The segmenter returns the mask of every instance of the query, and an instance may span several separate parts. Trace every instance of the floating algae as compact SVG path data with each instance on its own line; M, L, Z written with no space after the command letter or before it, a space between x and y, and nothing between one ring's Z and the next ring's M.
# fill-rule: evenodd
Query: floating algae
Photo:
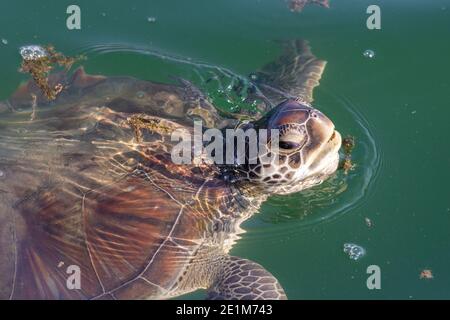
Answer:
M74 63L85 58L81 56L75 57L67 57L55 50L51 45L44 47L33 45L20 48L20 53L23 59L19 71L25 73L29 73L38 87L39 87L45 97L49 100L54 100L57 96L64 88L63 84L59 83L52 87L49 83L48 78L51 71L57 66L62 67L67 71L71 68Z
M420 279L433 279L434 277L431 269L425 269L421 271L420 275Z
M351 154L355 146L355 138L351 136L348 136L344 138L342 142L342 146L344 150L344 158L340 165L340 169L343 169L344 173L344 174L348 174L349 171L354 169L356 165L352 162L351 158Z
M140 115L135 115L127 119L125 123L131 127L134 131L135 138L138 143L142 142L143 135L142 132L143 129L152 132L157 133L163 136L170 135L175 128L173 126L169 121L165 121L162 119L156 117L152 117L144 114L138 114Z

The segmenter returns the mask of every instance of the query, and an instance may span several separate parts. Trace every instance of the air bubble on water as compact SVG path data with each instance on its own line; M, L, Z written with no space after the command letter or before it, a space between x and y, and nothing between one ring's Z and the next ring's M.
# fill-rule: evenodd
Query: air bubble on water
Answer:
M231 105L230 111L233 112L238 112L240 111L240 107L237 105L233 105L232 107ZM228 103L232 103L231 101Z
M258 80L258 76L257 75L253 73L254 74L250 74L250 76L249 76L252 81L254 81Z
M363 54L364 57L369 58L374 58L375 56L375 52L373 50L367 49L369 50L365 50Z
M4 38L2 38L1 41L4 45L7 45L8 44L8 40Z
M352 243L345 243L344 246L344 251L347 255L348 253L349 258L353 260L358 260L365 255L366 252L364 248L356 244Z
M157 22L156 21L156 17L147 17L147 21L151 23Z
M47 52L43 47L36 45L31 45L27 46L24 46L20 48L20 53L23 59L26 60L34 60L42 58L47 56Z

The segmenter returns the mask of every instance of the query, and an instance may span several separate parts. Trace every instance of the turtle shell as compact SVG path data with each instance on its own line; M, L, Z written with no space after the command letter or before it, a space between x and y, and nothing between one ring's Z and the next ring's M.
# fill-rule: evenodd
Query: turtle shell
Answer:
M68 89L52 103L47 103L41 97L33 98L38 107L34 120L29 120L32 108L31 93L39 94L30 83L23 86L6 102L0 125L0 242L0 297L5 299L85 299L98 298L115 299L164 298L175 294L198 251L205 245L222 248L220 241L210 235L217 230L217 221L232 220L244 209L236 201L230 185L218 178L218 171L211 165L176 165L171 161L170 152L174 144L165 134L157 130L144 130L142 142L136 142L135 130L125 122L132 114L143 113L173 127L188 128L185 114L196 102L188 97L182 87L152 83L129 78L109 78L88 76L80 69L68 83ZM80 274L79 288L71 286L71 275Z

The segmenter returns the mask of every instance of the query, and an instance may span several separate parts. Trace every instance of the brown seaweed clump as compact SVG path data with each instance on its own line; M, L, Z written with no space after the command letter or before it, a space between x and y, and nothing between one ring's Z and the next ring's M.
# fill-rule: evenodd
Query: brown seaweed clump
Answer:
M148 116L144 114L137 114L139 115L134 115L126 120L126 124L130 126L133 129L137 144L138 143L142 142L143 135L141 130L148 130L148 131L160 134L161 136L165 136L170 135L175 128L171 124L171 123L162 119L155 117Z
M50 86L48 79L50 72L56 67L63 67L67 72L72 67L74 63L85 58L84 56L70 57L66 57L61 53L56 51L54 47L49 45L44 48L46 54L31 58L24 56L20 67L19 71L25 73L29 73L38 87L39 87L43 94L48 100L52 100L56 99L57 95L64 90L64 84L58 83L54 86Z
M420 279L433 279L434 277L432 272L433 271L429 269L425 269L421 271L420 275Z
M351 155L353 150L355 146L355 138L351 136L348 136L344 138L342 142L342 146L344 150L344 158L340 165L340 169L343 169L344 173L348 174L349 171L354 170L355 166L356 165L352 162Z

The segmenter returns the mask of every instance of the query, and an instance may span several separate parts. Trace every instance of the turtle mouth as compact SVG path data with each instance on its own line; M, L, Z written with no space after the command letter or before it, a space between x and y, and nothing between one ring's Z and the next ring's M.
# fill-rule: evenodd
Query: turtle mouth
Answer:
M332 134L331 135L326 144L326 145L330 146L334 146L336 148L332 148L338 150L341 148L342 141L342 138L340 134L337 130L333 130Z
M339 157L339 150L341 147L342 140L341 136L339 132L333 129L327 140L325 140L312 158L309 167L310 172L319 173L323 175L328 175L335 171L337 168Z
M331 136L328 141L329 142L333 140L336 136L336 131L334 130Z
M342 144L342 140L341 135L338 131L334 130L321 152L321 160L320 162L322 166L322 173L329 175L336 171L338 166L339 160L339 151Z

